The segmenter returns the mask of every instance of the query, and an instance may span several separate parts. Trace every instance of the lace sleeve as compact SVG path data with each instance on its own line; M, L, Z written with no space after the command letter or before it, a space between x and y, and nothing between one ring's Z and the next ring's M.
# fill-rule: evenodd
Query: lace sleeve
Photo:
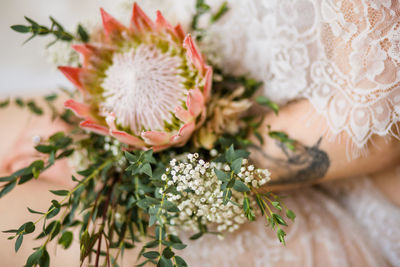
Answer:
M393 126L400 119L400 5L398 0L259 0L246 1L232 0L229 14L213 27L210 42L220 55L220 59L224 67L231 66L234 71L248 73L264 81L264 93L272 99L281 103L303 97L308 98L318 112L324 115L334 136L342 132L347 132L356 148L362 149L373 134L382 135L396 135Z
M321 4L321 18L320 37L321 57L311 65L310 72L312 82L309 91L305 93L317 109L326 116L333 131L338 132L345 130L352 138L353 142L360 148L364 146L372 134L384 135L393 134L391 126L399 120L400 102L400 22L398 1L365 1L351 1L347 0Z

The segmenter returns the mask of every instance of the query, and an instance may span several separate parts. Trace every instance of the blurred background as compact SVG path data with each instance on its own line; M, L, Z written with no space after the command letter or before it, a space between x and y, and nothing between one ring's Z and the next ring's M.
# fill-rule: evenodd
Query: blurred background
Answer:
M2 35L0 45L0 100L8 96L28 96L38 94L53 92L60 86L72 87L65 78L58 72L45 55L45 47L47 43L51 42L52 37L48 37L36 38L22 46L22 44L30 35L17 33L10 29L10 25L21 24L27 25L24 16L28 16L39 23L50 27L49 14L57 20L69 31L75 32L77 23L83 20L95 20L100 19L99 8L103 7L112 14L120 13L121 5L117 4L115 0L0 0L0 31Z

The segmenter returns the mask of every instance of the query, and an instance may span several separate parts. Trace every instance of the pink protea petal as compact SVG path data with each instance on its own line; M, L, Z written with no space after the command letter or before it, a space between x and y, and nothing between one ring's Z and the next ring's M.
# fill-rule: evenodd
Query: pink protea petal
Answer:
M184 39L184 35L182 38L181 33L176 32L176 28L171 25L164 17L160 11L157 11L156 24L156 25L159 30L163 30L164 29L168 31L169 33L175 37L180 41L181 41Z
M169 23L164 17L160 11L157 11L156 14L156 24L158 28L163 28L167 29L171 31L174 31L173 27L169 24Z
M207 99L208 99L210 95L211 91L212 83L213 70L210 66L206 66L206 73L204 79L205 79L204 92L203 90L204 98Z
M115 138L121 142L138 148L142 148L145 147L145 143L140 139L123 131L113 130L112 132L111 130L111 135Z
M201 73L203 73L205 66L204 60L199 50L196 46L190 34L188 34L185 38L183 43L183 47L187 50L187 55L190 60L196 68L200 70Z
M66 101L65 100L64 105L65 107L73 111L77 116L81 118L88 119L91 117L90 114L90 108L88 105L81 103L78 102L72 99L70 99Z
M101 8L101 10L100 8L103 25L104 31L107 37L108 36L114 32L120 32L124 30L125 28L122 24Z
M185 37L185 33L181 25L179 24L177 24L174 28L178 38L182 41L183 41Z
M195 128L195 123L193 122L189 122L191 123L187 123L182 126L177 134L171 137L171 143L175 145L182 145L187 142L188 138L189 139Z
M167 133L163 132L149 131L145 131L147 132L142 132L141 136L147 144L151 145L152 146L159 146L167 144L169 141L170 135Z
M166 149L170 147L170 144L166 144L168 145L158 146L154 146L151 148L153 151L154 152L159 152Z
M84 91L80 79L80 75L83 70L80 68L71 67L67 66L59 66L58 69L64 74L66 78L72 82L79 90Z
M205 107L204 101L204 97L200 90L198 89L194 89L196 90L190 90L188 94L187 101L186 105L187 103L188 111L195 117L197 117L202 111Z
M177 106L175 110L175 115L177 118L185 123L189 122L189 121L193 120L193 115L191 113L180 106Z
M115 122L115 114L111 113L106 116L106 122L109 128L110 128L110 132L111 136L112 136L121 142L139 148L145 147L145 143L140 139L132 135L131 135L124 131L121 131L117 130Z
M72 48L82 56L83 62L83 66L87 66L88 64L89 58L93 55L94 49L91 45L87 44L83 44L81 45L72 45Z
M91 120L87 120L80 123L80 127L88 130L101 135L105 135L105 136L109 135L109 129L106 127L95 122Z
M146 27L149 31L150 30L154 29L154 24L152 20L147 16L139 6L137 3L134 3L133 8L132 16L131 21L131 25L136 27L135 28L139 31L141 31L145 29Z

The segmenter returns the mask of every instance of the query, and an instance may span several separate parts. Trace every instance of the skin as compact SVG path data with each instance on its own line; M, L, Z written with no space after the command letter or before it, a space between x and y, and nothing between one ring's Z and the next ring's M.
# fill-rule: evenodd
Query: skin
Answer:
M288 105L280 111L278 116L271 113L267 114L261 129L263 130L264 144L259 144L252 151L252 158L257 166L270 169L272 174L272 185L267 186L267 189L279 190L302 186L306 184L323 182L334 179L340 179L365 175L371 175L383 178L377 173L390 170L394 171L400 161L400 143L397 139L377 136L372 137L373 146L368 144L368 155L350 159L347 153L352 150L346 144L349 137L346 133L342 133L339 137L334 140L324 137L328 126L324 117L316 115L315 111L308 101L302 100ZM267 125L271 125L271 130L286 132L288 136L296 141L296 151L291 151L275 140L267 136Z

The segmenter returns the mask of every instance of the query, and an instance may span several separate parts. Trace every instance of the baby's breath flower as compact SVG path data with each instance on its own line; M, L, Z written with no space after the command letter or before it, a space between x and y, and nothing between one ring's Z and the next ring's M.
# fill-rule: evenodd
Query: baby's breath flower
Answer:
M198 231L198 222L207 225L211 225L221 232L225 231L232 232L238 229L240 225L247 221L242 208L235 205L230 202L224 205L222 200L223 192L220 187L221 183L214 171L214 167L221 170L230 171L229 166L220 163L206 162L202 159L199 159L199 155L196 153L187 155L185 160L179 161L175 159L171 160L170 164L173 170L167 172L162 176L162 180L168 180L167 185L174 185L179 194L167 193L166 195L167 199L175 203L178 208L182 211L174 221L174 225L180 226L173 231L186 230ZM250 166L244 165L238 176L249 188L256 188L264 184L270 179L268 171L256 169L251 164ZM244 197L243 193L233 190L231 200L236 203L243 203Z
M41 141L41 137L37 135L36 135L32 137L32 141L34 145L39 145Z
M73 50L70 43L66 42L57 42L45 49L44 54L48 57L48 61L55 66L63 65L67 65L78 66L79 64L79 56L77 52Z

